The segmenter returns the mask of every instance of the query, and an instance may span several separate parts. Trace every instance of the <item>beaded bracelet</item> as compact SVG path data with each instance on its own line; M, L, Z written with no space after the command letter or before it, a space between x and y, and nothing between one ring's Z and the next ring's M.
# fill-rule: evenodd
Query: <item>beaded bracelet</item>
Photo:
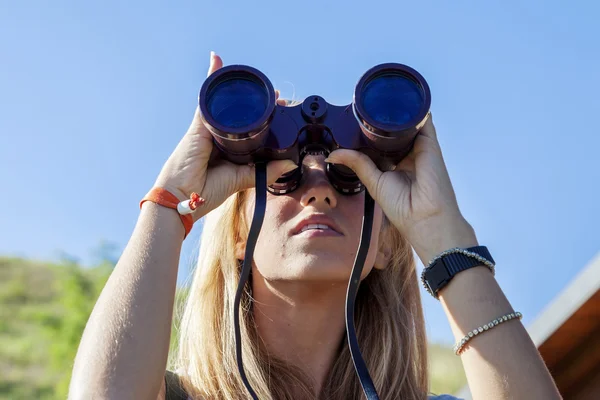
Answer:
M454 347L454 351L456 355L460 355L465 346L472 338L485 331L492 329L498 325L509 320L516 318L521 319L523 315L519 312L512 312L495 319L490 322L471 331L466 335L459 341L458 341Z
M476 253L467 250L462 248L452 248L442 252L433 258L428 264L425 268L429 268L437 261L445 256L450 254L459 253L477 260L489 268L491 272L495 275L495 264L483 257Z

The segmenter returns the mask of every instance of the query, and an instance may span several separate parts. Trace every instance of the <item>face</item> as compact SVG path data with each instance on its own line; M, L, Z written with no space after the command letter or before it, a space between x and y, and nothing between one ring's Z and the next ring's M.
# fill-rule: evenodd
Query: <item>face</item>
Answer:
M276 196L268 193L265 218L254 253L255 267L262 276L268 280L289 280L347 282L350 276L360 240L364 203L364 193L349 196L340 194L330 184L326 175L326 164L322 155L309 155L304 158L302 184L293 193ZM378 237L382 224L382 211L376 204L370 247L361 278L366 277L376 263L379 268L378 247ZM253 193L251 193L245 209L247 221L251 222L253 210ZM239 259L244 259L243 243L236 252Z

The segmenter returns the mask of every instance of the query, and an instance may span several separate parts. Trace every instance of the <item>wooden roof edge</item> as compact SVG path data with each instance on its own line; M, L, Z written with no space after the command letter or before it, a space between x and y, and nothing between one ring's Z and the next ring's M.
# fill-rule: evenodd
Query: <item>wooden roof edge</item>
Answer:
M541 345L547 340L587 301L600 289L600 251L551 302L542 310L531 324L526 328L537 347Z

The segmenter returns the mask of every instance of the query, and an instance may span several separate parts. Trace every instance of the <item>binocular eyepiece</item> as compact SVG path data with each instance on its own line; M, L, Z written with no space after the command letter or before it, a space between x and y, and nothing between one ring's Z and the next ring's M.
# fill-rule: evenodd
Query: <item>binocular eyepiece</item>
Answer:
M274 194L287 194L298 187L302 174L302 158L308 154L326 154L337 149L350 149L362 152L371 158L381 170L391 170L411 151L415 138L427 120L431 103L430 89L424 78L415 70L402 64L388 63L375 66L362 75L355 88L352 103L348 105L338 106L327 103L323 98L317 95L307 97L302 103L294 106L282 106L277 104L273 85L263 73L252 67L241 65L231 65L220 69L209 76L202 86L199 96L199 106L203 122L212 134L220 157L238 164L243 164L280 159L289 159L295 162L299 168L283 176L267 189ZM327 173L331 184L342 194L354 194L363 190L363 186L352 170L341 165L327 164Z

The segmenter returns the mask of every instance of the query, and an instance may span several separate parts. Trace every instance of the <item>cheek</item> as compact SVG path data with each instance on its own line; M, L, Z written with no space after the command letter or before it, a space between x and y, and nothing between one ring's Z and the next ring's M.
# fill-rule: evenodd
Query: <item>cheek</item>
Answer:
M375 205L374 215L371 236L370 244L366 262L365 261L364 271L368 273L374 266L379 249L379 236L381 232L383 215L382 211L378 205ZM366 277L366 274L363 274L363 279L365 275Z
M268 225L274 229L277 228L283 230L288 228L288 223L297 213L298 202L289 196L276 196L268 193L267 204L263 226Z
M377 203L374 210L373 225L372 233L371 244L378 244L379 235L380 235L383 225L383 212Z
M263 221L263 228L268 225L280 226L282 222L284 222L289 219L293 218L293 213L296 207L293 200L286 196L276 196L269 193L267 195L267 201L264 220ZM245 211L245 216L249 228L252 222L254 211L254 202L255 200L253 194L246 200Z
M346 219L352 221L353 234L358 236L359 239L362 225L362 221L364 213L364 192L358 195L348 196L342 197L338 204L343 206L342 213Z
M354 244L350 249L352 253L350 268L353 264L355 255L358 251L362 232L362 224L364 212L364 194L348 197L346 202L344 213L351 222L351 227L352 233L355 239L353 240ZM376 203L374 208L371 237L369 249L362 274L362 278L366 277L373 267L375 263L379 248L379 237L382 227L383 213L379 205Z
M364 191L362 194L348 197L343 212L347 219L352 221L351 224L353 233L357 239L357 247L361 237L364 212ZM375 244L377 244L377 240L382 226L383 213L379 205L375 203L374 207L372 228L371 247Z
M294 218L296 210L296 206L292 200L286 196L274 196L269 194L267 200L267 206L263 223L260 232L254 255L255 262L263 268L270 268L271 265L279 265L284 258L287 251L287 240L289 227L289 221ZM253 206L250 211L248 222L250 223L252 217Z

